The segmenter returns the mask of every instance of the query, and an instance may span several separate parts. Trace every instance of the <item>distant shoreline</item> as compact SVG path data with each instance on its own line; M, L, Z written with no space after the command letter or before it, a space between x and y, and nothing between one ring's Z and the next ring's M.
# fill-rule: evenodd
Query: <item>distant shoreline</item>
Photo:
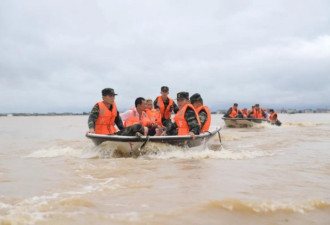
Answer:
M0 117L20 116L77 116L88 115L91 114L86 112L80 113L69 113L71 112L57 113L52 112L50 113L2 113L1 112ZM276 112L284 114L291 114L310 113L330 113L330 109L314 109L316 110L310 109L297 110L295 109L281 109L279 110L275 110ZM216 110L218 111L213 111L212 114L224 114L228 111L226 110Z

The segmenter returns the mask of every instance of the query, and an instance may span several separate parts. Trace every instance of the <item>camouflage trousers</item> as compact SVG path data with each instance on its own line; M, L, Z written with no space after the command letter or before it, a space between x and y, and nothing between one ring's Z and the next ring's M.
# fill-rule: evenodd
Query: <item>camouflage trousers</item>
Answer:
M162 118L162 122L163 126L165 126L166 128L167 124L171 123L171 119L168 119Z
M129 136L135 136L137 132L141 133L143 136L144 132L144 129L142 125L140 124L135 124L128 127L125 127L121 130L115 133L116 135Z
M168 131L167 134L170 135L178 135L178 130L177 129L173 129L173 130Z
M166 126L166 134L169 135L178 135L178 132L176 124L171 122L171 120L167 120L167 121L166 125L163 126Z

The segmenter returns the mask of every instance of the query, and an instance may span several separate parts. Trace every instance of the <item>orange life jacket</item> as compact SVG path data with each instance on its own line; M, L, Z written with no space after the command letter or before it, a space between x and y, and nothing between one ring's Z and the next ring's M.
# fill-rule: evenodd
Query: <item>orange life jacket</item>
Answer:
M99 115L95 123L95 133L98 134L112 134L116 132L116 130L114 122L117 115L117 110L116 103L113 103L112 106L112 111L109 110L103 102L98 102L99 110Z
M127 127L136 124L140 123L141 124L144 126L146 126L150 123L152 123L152 122L144 111L143 110L141 117L141 121L138 114L138 113L135 108L132 108L131 111L132 111L130 116L129 119L124 122L124 126Z
M278 121L278 117L276 112L272 113L269 117L269 120L272 121L273 121L274 116L276 115L275 123L276 122Z
M199 114L202 110L206 110L205 111L207 114L207 119L205 123L201 129L200 133L207 131L208 131L211 123L211 113L208 107L203 105L203 106L198 107L196 110L196 111L199 116Z
M240 110L244 118L246 118L248 115L248 110L240 109L242 110Z
M231 108L231 114L230 112L229 117L234 118L238 113L238 109L237 108L235 109L233 105Z
M160 110L160 111L162 118L168 119L171 118L171 110L170 112L171 106L173 106L173 99L169 98L167 99L169 99L169 103L167 107L165 109L165 106L163 100L161 96L158 96L157 99L157 104Z
M191 104L187 104L181 108L177 113L174 118L175 121L178 128L178 135L187 135L189 132L189 127L187 122L185 119L185 114L188 107L194 110L196 118L199 124L200 125L201 125L199 117L196 111L192 105Z
M161 116L160 112L155 109L147 109L146 107L145 111L151 121L153 121L153 123L156 123L162 126Z
M255 118L259 119L263 119L264 117L263 116L263 112L262 114L263 110L263 109L259 107L259 109L258 111L255 107L253 110L253 113L251 115Z

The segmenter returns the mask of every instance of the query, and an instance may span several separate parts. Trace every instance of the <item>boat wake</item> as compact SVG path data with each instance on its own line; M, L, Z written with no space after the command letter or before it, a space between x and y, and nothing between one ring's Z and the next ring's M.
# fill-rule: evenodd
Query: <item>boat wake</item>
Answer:
M31 158L51 158L67 156L72 157L80 157L87 151L85 151L81 149L77 149L73 147L52 147L45 149L37 150L26 156L26 157Z
M138 151L134 152L121 151L117 146L110 142L105 142L97 146L86 146L83 148L75 146L71 147L66 146L64 147L58 146L45 149L37 150L26 156L28 158L46 158L67 157L88 159L107 158L114 158L131 157L145 159L213 159L236 160L252 159L262 157L269 157L274 155L274 153L265 151L243 150L239 151L227 150L217 142L208 143L206 150L201 147L188 148L170 145L171 144L148 142L143 148Z
M141 158L154 159L212 159L235 160L239 160L252 159L262 157L269 157L275 155L272 153L257 151L231 151L223 149L220 151L216 151L208 149L202 150L186 149L180 150L164 151L160 151L156 154L152 154L148 153L141 156L140 155Z

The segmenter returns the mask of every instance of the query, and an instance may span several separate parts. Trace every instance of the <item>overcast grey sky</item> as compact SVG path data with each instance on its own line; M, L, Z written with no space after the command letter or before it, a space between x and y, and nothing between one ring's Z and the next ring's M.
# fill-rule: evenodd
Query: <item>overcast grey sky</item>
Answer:
M233 102L239 103L239 107L249 107L257 102L266 108L303 108L330 107L330 0L233 0L229 1L221 0L117 0L58 0L54 1L36 0L0 0L0 113L31 112L89 112L95 103L101 100L101 89L112 86L118 94L116 101L120 111L134 106L135 97L155 98L159 94L161 86L165 85L170 87L170 97L175 98L178 91L187 91L191 94L198 92L203 96L205 104L210 106L212 110L229 108Z

